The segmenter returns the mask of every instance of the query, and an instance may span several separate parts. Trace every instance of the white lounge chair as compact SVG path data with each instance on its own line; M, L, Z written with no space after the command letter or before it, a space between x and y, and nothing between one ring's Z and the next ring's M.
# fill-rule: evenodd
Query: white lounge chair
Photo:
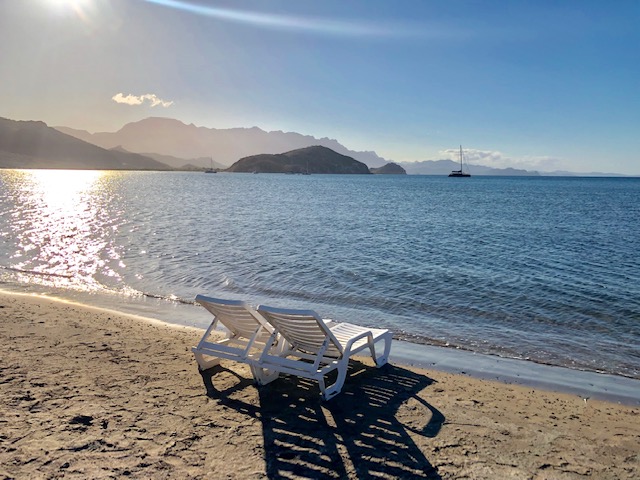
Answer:
M279 334L285 341L283 348L276 352L272 349L265 348L259 358L251 360L257 365L254 374L259 384L269 383L273 378L261 378L260 371L270 371L291 374L318 381L322 396L325 400L329 400L341 391L347 374L349 359L366 348L379 368L387 363L392 341L392 332L382 329L367 328L347 323L339 323L323 320L314 310L305 310L283 309L260 305L257 311L275 328L270 341L275 342ZM325 386L325 375L337 369L337 379L330 387ZM375 343L384 340L384 352L380 355L376 355Z
M277 372L258 371L254 374L253 357L257 359L264 349L278 348L278 339L271 338L275 329L257 312L248 304L239 300L227 300L197 295L195 301L214 315L214 319L197 345L192 350L200 369L205 370L218 364L222 358L249 364L255 377L260 376L267 383L278 377ZM227 334L223 340L212 341L211 335L216 329L218 322L226 328Z

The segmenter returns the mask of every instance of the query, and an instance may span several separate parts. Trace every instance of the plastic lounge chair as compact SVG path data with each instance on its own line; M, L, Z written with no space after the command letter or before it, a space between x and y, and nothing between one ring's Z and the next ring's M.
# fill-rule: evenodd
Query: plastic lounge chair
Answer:
M322 397L326 400L331 399L341 391L347 374L349 359L367 347L378 368L387 363L392 341L392 332L382 329L373 329L347 323L339 323L323 320L314 310L305 310L283 309L260 305L258 311L275 329L272 338L273 342L279 334L285 341L284 347L275 354L273 350L265 349L257 361L257 366L264 370L290 374L318 381ZM325 387L325 375L337 369L337 379L331 386ZM375 343L384 341L384 352L376 357ZM260 385L272 380L266 377L264 383L258 372L257 380Z
M257 358L265 348L268 341L270 346L279 347L277 339L273 340L274 329L265 319L245 302L238 300L227 300L197 295L195 301L214 315L214 319L197 345L191 349L201 370L206 370L220 363L220 359L227 359L249 364L253 372L252 358ZM218 341L212 341L211 335L216 329L218 322L226 328L227 332L226 338ZM258 371L254 376L258 375L267 383L278 377L277 372Z

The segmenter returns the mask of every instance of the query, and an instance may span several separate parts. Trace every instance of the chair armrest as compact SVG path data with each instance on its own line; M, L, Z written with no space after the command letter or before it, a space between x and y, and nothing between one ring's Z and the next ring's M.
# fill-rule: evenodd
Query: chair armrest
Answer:
M352 345L357 341L363 338L368 337L369 342L373 343L373 336L371 332L369 331L365 331L350 338L347 342L345 346L345 355L348 357L351 350Z

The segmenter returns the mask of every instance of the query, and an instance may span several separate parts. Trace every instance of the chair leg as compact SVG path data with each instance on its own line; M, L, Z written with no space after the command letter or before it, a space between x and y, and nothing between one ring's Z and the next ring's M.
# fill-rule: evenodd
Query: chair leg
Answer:
M375 343L373 340L369 340L368 343L368 348L369 348L372 360L376 363L376 366L378 363L378 357L376 356L376 352Z
M203 354L198 352L194 351L194 355L197 362L200 370L204 371L217 365L220 363L220 358L216 357L211 357L207 360Z
M324 376L319 376L318 381L321 397L325 400L327 400L327 390L325 382Z
M337 368L337 376L336 380L332 385L327 388L324 387L324 377L320 377L319 381L322 397L325 401L329 400L340 393L345 381L348 369L348 359L344 358L340 363Z
M265 385L275 380L279 377L279 372L270 370L256 366L251 363L250 368L255 381L259 385Z
M392 334L390 333L383 337L385 343L383 355L376 357L374 352L373 360L374 358L376 365L377 369L383 366L387 363L391 347L392 339Z

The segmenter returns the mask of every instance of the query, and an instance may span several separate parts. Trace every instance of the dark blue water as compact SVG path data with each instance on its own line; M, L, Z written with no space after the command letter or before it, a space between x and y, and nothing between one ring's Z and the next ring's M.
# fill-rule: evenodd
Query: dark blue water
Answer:
M88 294L121 302L158 296L168 302L190 302L199 293L279 306L314 308L326 317L391 328L399 337L417 342L450 345L476 351L640 378L640 179L614 178L474 177L467 179L419 176L365 176L37 171L0 171L1 280L5 287Z

